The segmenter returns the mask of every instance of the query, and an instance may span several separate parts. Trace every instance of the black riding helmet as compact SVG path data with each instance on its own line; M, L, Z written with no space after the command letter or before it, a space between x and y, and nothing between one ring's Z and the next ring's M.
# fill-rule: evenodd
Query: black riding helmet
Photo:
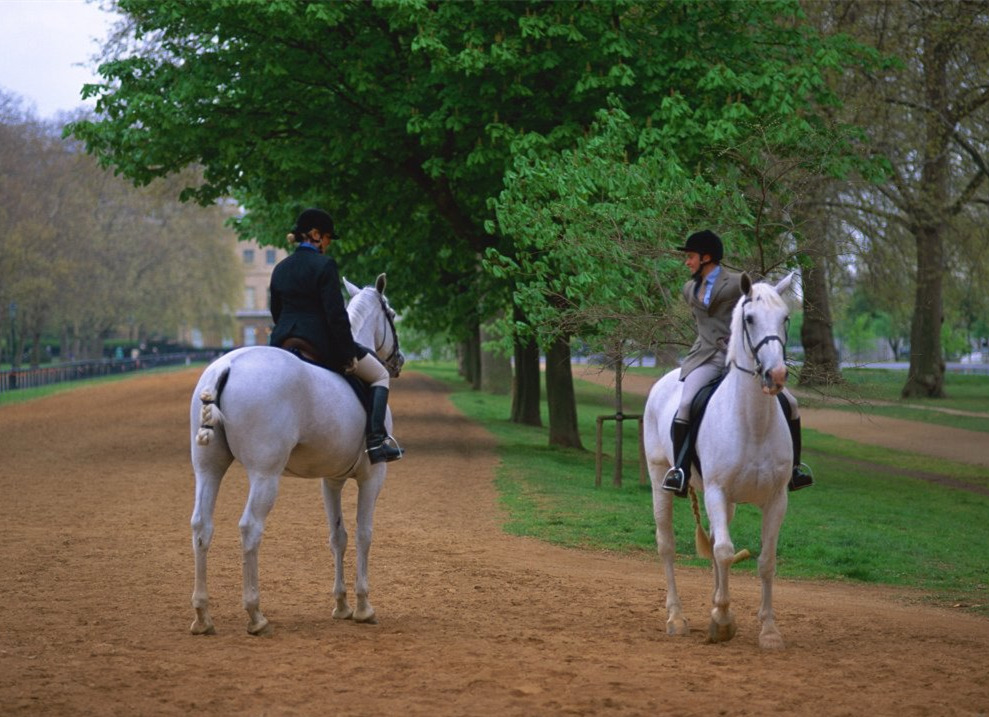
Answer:
M684 246L678 248L678 250L688 252L695 252L700 255L710 255L713 262L721 262L724 252L722 241L718 235L712 231L707 229L691 234L688 238Z
M292 233L301 241L313 228L322 233L335 237L333 221L331 216L324 210L316 208L310 208L303 211L299 216Z

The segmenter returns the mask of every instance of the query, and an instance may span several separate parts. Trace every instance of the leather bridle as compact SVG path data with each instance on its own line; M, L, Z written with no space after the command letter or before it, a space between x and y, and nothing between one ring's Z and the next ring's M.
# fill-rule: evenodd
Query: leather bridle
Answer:
M759 343L754 345L750 334L748 330L748 325L743 316L742 325L744 339L751 355L755 361L755 371L741 367L733 359L731 362L734 367L744 372L757 377L762 375L764 367L759 357L758 353L761 348L771 342L776 341L780 343L782 348L784 365L786 362L786 345L788 337L789 317L784 323L784 335L782 338L776 334L772 334L764 336ZM751 299L746 298L743 303L743 309L746 304L751 302Z

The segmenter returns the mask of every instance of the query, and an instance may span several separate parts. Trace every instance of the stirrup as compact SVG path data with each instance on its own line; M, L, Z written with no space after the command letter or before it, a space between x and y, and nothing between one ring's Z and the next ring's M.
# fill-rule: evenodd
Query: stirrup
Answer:
M377 445L373 447L368 447L366 451L371 464L383 462L392 462L401 459L404 455L404 451L393 437L388 435Z
M814 482L810 467L804 463L800 463L793 467L792 475L788 485L788 490L791 492L812 486Z
M673 492L678 496L683 497L687 495L687 488L688 484L684 470L679 467L673 466L667 472L664 477L662 485L662 489Z

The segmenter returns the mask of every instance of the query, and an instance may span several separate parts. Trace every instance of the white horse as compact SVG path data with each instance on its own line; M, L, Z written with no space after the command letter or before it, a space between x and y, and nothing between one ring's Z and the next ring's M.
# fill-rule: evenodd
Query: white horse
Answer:
M249 616L248 633L261 634L269 623L260 610L258 554L266 518L274 504L282 474L322 479L322 490L335 566L333 617L367 623L375 622L375 612L368 599L368 562L376 500L385 480L387 462L372 465L365 454L366 411L344 377L307 362L280 348L260 346L238 349L214 361L201 376L191 402L191 452L196 481L195 503L191 519L196 578L191 602L197 615L191 627L192 634L211 634L216 631L209 613L206 581L207 555L213 534L213 512L223 475L235 459L245 466L251 488L239 523L243 554L243 605ZM344 280L350 299L347 310L356 342L372 349L394 378L399 375L403 362L394 325L394 313L384 297L385 275L380 274L374 286L361 289ZM343 557L348 537L342 521L341 490L349 477L356 479L358 490L356 582L357 611L348 606L343 574ZM387 415L386 428L391 431L391 416Z
M778 535L788 504L788 482L792 473L792 443L777 395L784 387L787 375L784 346L788 307L780 296L791 284L792 273L774 287L765 283L753 284L746 273L740 278L743 295L733 311L726 363L728 372L712 396L697 435L696 454L701 467L694 466L691 479L691 497L698 522L697 552L713 559L714 589L708 640L715 643L732 639L737 628L730 608L729 571L737 556L728 529L738 502L758 505L762 513L761 548L758 565L763 590L758 617L762 624L759 643L762 648L783 648L783 640L774 620L772 593ZM651 478L657 546L664 567L667 585L667 632L671 635L687 635L690 629L681 607L674 576L675 549L672 516L674 494L661 488L664 476L674 461L670 426L680 400L679 368L663 376L650 391L644 416L646 454ZM700 527L694 488L702 488L711 530L710 538Z

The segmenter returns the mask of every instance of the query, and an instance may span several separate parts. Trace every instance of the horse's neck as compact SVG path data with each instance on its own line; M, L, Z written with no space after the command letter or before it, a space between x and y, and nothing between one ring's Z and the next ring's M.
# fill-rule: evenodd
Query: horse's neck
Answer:
M732 367L719 388L719 392L723 391L726 399L725 405L738 415L743 417L753 425L764 424L772 418L778 409L778 399L763 392L761 383L757 377L736 368Z
M371 310L367 301L361 301L359 297L355 297L348 306L348 313L352 331L356 342L365 346L370 347L374 347L373 332L373 323L370 319Z

